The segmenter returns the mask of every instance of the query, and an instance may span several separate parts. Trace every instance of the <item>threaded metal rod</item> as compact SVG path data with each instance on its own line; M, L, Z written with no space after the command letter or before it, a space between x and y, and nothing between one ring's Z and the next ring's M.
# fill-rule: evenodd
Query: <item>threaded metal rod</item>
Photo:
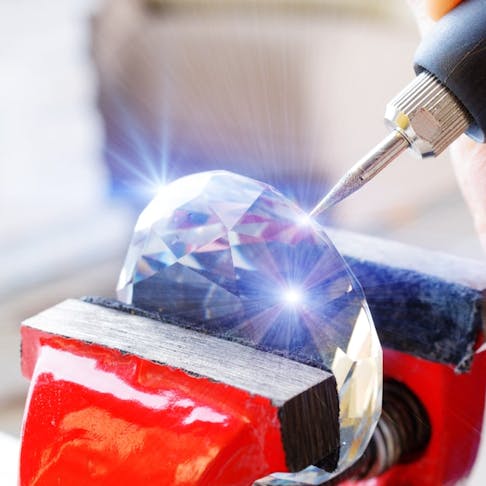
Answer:
M321 483L322 486L334 486L346 479L364 480L376 477L397 464L409 462L421 454L425 449L430 441L431 431L430 421L426 410L420 401L410 389L402 383L392 379L384 380L383 401L383 408L381 416L369 445L362 457L351 468L327 482Z

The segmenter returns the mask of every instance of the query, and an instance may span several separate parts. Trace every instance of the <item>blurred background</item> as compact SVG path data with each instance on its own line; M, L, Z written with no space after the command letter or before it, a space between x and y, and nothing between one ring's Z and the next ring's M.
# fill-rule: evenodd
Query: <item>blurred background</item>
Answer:
M165 182L187 173L215 168L225 168L269 182L309 209L338 177L386 133L382 120L386 102L413 77L412 60L419 34L404 0L16 0L0 0L0 365L0 430L18 437L27 384L19 372L19 323L25 318L65 298L89 294L113 296L136 213ZM471 258L484 259L468 213L458 191L447 155L426 162L407 154L327 217L326 223Z

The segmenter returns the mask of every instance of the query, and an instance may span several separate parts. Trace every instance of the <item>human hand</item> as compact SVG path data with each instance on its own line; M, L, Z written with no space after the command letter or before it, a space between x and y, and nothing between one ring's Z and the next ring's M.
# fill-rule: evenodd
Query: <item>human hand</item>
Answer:
M484 250L486 251L486 144L479 144L464 135L451 145L451 153L453 165L460 188L471 212L476 230ZM408 0L417 21L422 34L425 35L434 22L462 1L460 0Z

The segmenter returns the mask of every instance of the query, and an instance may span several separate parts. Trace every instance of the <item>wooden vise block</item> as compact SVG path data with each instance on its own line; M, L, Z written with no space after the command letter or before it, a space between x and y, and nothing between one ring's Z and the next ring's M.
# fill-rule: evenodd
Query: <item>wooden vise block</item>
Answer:
M486 263L426 250L400 243L340 230L326 228L327 232L350 266L363 288L383 347L403 352L429 360L454 366L459 373L469 370L478 341L483 339L484 300L486 288Z

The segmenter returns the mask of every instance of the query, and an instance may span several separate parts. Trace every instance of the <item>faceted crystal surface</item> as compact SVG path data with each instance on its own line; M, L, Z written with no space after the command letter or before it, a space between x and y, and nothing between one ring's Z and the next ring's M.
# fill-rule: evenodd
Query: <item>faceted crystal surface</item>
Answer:
M297 206L271 187L260 182L224 171L213 171L184 177L166 186L140 215L119 281L118 292L120 300L141 308L189 320L207 332L273 351L310 365L332 370L337 380L340 400L340 422L341 444L338 472L345 469L361 455L369 440L381 410L382 354L372 320L361 288L322 228L314 222ZM283 479L312 483L333 475L311 466L302 473L276 475Z

